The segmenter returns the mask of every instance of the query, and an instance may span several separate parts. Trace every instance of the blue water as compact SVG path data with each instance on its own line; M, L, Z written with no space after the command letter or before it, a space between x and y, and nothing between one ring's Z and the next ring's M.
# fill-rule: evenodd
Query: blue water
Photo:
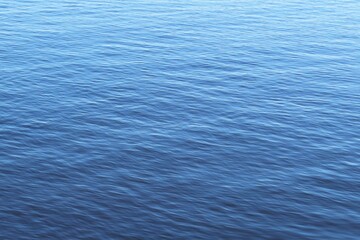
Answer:
M0 239L293 239L360 239L360 2L356 0L322 0L314 1L292 0L193 0L181 1L159 0L62 0L54 1L36 0L16 1L0 0Z

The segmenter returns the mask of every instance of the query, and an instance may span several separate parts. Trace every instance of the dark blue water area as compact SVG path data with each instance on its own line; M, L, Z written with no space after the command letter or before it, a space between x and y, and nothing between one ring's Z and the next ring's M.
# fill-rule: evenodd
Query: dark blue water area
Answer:
M159 0L61 0L55 1L33 0L16 1L0 0L0 239L293 239L360 239L360 2L356 0L332 1L268 0L193 0L181 1Z

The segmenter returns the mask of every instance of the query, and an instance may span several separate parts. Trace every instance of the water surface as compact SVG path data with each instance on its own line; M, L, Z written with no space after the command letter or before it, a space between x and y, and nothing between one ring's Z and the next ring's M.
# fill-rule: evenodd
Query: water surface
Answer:
M360 4L357 0L331 1L188 0L184 1L156 0L108 0L0 1L0 239L306 239L358 239L360 233Z

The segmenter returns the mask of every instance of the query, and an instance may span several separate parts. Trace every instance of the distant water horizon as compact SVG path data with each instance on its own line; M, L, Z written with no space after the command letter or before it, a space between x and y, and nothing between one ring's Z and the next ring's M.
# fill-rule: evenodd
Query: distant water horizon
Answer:
M360 4L357 0L334 1L313 1L195 0L181 1L159 0L108 0L0 1L0 239L287 239L324 239L359 240L360 232Z

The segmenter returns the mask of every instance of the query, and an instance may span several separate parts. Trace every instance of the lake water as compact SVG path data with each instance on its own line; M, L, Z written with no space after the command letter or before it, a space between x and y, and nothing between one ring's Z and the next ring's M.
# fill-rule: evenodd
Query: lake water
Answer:
M356 0L335 1L267 0L193 0L181 1L159 0L62 0L54 1L36 0L16 1L0 0L0 239L293 239L360 239L360 2Z

